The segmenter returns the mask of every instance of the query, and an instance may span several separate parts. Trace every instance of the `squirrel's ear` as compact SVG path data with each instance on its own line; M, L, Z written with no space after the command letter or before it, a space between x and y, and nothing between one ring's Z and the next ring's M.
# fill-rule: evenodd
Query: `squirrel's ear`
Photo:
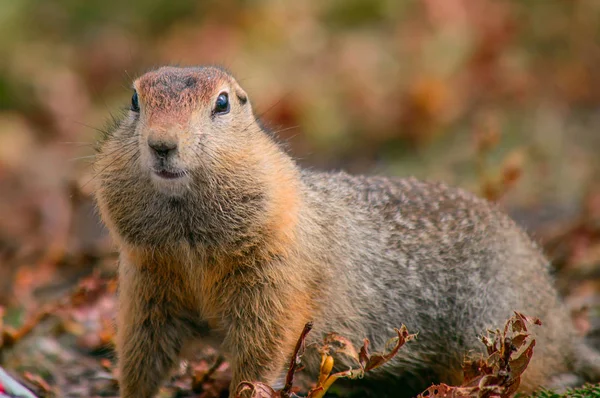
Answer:
M248 101L248 97L246 93L242 90L236 90L235 94L241 105L245 105Z
M233 86L233 90L238 100L241 105L245 105L248 101L248 96L246 92L241 88L237 82L234 82Z

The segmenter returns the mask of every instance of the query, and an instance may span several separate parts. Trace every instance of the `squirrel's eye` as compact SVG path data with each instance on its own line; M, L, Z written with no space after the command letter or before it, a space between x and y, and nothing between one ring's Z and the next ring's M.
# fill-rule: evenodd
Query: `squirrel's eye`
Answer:
M227 93L221 93L217 98L213 112L213 114L224 114L228 113L230 109L230 105Z
M136 91L135 90L132 96L130 110L134 112L139 112L140 110L139 106L138 95Z

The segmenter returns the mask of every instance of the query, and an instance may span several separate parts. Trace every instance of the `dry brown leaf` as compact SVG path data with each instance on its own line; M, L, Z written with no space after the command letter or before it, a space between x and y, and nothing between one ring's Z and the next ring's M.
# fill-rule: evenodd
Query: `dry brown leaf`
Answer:
M236 397L265 398L271 398L275 397L280 398L291 398L297 396L291 392L293 384L294 375L300 368L301 362L301 358L305 350L305 340L313 325L311 321L305 325L301 334L298 340L288 368L288 371L286 375L285 384L282 390L276 391L267 384L260 382L244 381L239 384L236 389Z
M30 382L41 390L46 393L50 393L52 390L51 386L44 380L41 376L33 374L29 372L24 372L23 376Z
M322 351L329 353L332 348L336 353L340 353L354 359L358 363L360 363L359 355L350 340L336 333L329 333L324 340L324 344L322 348Z
M243 398L279 398L282 396L268 385L264 383L258 382L243 382L238 385L236 392L236 398Z
M457 387L449 386L445 384L441 384L439 385L435 385L430 387L418 396L417 398L451 398L472 397L472 388L466 387Z
M308 334L312 329L314 323L310 322L304 325L304 327L298 340L293 353L288 370L286 375L285 384L281 392L281 396L285 398L292 396L291 390L292 388L294 375L300 368L301 362L301 358L304 353L305 349L305 340Z
M528 332L527 326L532 324L541 326L541 322L538 318L528 317L516 311L513 316L507 321L503 330L489 331L487 336L482 336L481 341L486 347L489 356L485 359L467 360L463 363L464 381L462 386L454 387L443 384L431 386L416 398L468 397L487 398L505 398L512 397L516 392L520 384L522 374L526 369L533 354L533 349L535 345L535 340Z
M365 339L365 343L361 349L360 354L360 360L365 372L381 366L386 363L394 357L402 346L407 342L415 338L417 334L409 334L409 333L405 325L402 325L400 329L395 329L398 335L395 345L392 350L387 353L376 353L369 355L368 352L368 339ZM395 339L391 339L386 346L391 344L389 343Z
M359 354L350 340L336 333L330 333L324 339L323 344L319 349L322 356L320 371L317 383L308 393L307 398L322 398L334 382L340 378L348 378L352 379L362 377L365 372L381 366L393 358L407 341L412 340L416 335L408 333L407 327L403 326L399 329L395 329L397 337L391 339L386 346L393 345L392 349L388 352L370 354L368 349L369 340L365 338ZM301 363L301 358L304 352L306 336L312 328L312 323L308 323L305 327L297 343L288 371L284 388L278 392L264 383L258 382L244 381L237 386L236 397L269 398L290 398L298 396L291 392L294 375ZM335 360L331 353L341 353L354 359L359 367L331 374Z

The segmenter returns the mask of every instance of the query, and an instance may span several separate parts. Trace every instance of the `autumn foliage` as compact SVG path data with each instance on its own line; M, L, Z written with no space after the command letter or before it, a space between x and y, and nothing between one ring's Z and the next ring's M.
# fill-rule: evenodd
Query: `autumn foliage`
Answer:
M112 349L116 266L115 250L95 213L92 199L94 146L111 114L118 117L129 104L131 80L152 66L167 64L224 64L242 81L261 120L274 131L302 165L439 180L464 187L499 203L541 243L556 272L556 281L579 331L600 344L598 313L600 282L600 116L600 75L597 71L600 54L600 3L596 0L563 1L483 0L392 0L282 1L112 0L58 1L6 0L0 4L0 366L39 396L118 396ZM202 398L217 398L227 389L230 369L215 350L203 347L196 358L184 363L161 392L168 396L192 394ZM332 348L323 365L325 371L337 355ZM324 386L331 375L313 381Z
M521 375L526 369L534 353L535 340L528 330L528 326L542 324L539 319L528 317L518 312L508 319L502 330L488 331L487 336L482 336L481 341L486 346L487 357L465 359L463 366L464 380L462 386L450 386L445 384L433 385L416 398L444 398L448 397L465 398L509 398L515 395L519 386ZM404 324L400 329L396 329L397 336L385 345L394 347L386 353L370 353L369 340L365 338L359 350L354 347L350 340L335 333L327 334L318 350L321 355L321 363L318 378L314 386L308 391L307 398L322 398L334 382L341 378L355 379L364 377L365 373L384 365L398 355L402 355L400 349L406 343L416 338L417 334L410 334ZM248 381L241 383L237 388L237 397L266 398L288 398L299 397L292 392L294 374L299 370L305 350L305 340L313 325L307 323L298 341L288 371L284 388L277 391L265 383ZM344 355L354 360L356 366L343 371L332 373L336 355ZM418 340L411 344L419 344Z

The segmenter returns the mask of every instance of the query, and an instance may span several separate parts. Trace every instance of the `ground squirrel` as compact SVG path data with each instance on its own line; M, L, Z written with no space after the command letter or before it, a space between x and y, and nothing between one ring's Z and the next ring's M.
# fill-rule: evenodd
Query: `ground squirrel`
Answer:
M365 336L380 348L402 323L419 336L380 372L402 381L413 390L391 392L391 396L409 395L438 382L459 383L462 362L466 353L481 352L483 347L476 337L487 329L501 327L514 310L541 318L533 359L523 376L523 391L551 383L555 375L572 373L591 379L600 375L600 357L576 336L569 317L552 284L547 261L527 235L494 206L462 190L411 179L353 176L341 172L325 173L301 169L255 118L247 95L230 74L218 67L162 67L136 79L129 114L101 141L95 169L97 174L96 198L100 213L120 249L120 284L117 342L122 397L153 397L188 342L203 338L218 342L231 363L233 374L231 393L242 379L279 384L304 323L314 321L313 340L331 331L350 337L359 346ZM306 351L307 370L313 369L318 353Z

